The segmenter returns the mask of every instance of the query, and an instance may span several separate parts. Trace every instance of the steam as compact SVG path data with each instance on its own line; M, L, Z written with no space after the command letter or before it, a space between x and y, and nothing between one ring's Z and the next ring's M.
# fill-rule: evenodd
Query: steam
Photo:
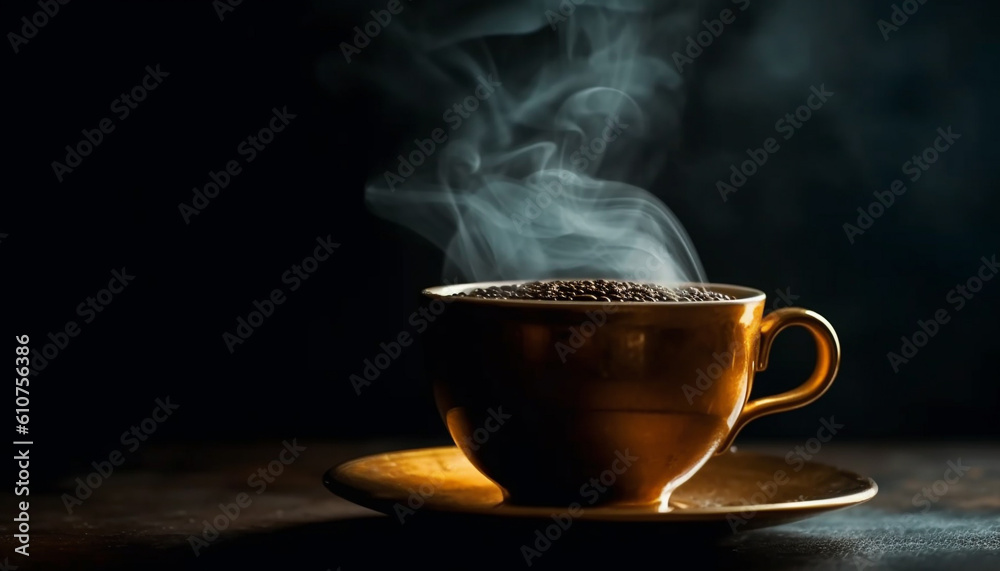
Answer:
M420 114L433 110L442 118L402 149L386 171L375 176L365 192L371 211L417 232L446 252L445 277L462 276L471 281L565 277L621 278L662 283L706 281L697 253L679 221L662 202L644 189L664 159L661 133L676 130L682 103L680 77L669 59L679 38L689 29L695 12L681 10L662 0L589 0L579 5L566 0L561 3L514 2L501 7L486 3L448 3L448 13L426 15L428 22L440 22L440 29L405 30L400 22L394 32L412 58L407 67L435 85L430 91L442 95L437 103L420 102ZM394 76L394 91L400 90L400 75Z

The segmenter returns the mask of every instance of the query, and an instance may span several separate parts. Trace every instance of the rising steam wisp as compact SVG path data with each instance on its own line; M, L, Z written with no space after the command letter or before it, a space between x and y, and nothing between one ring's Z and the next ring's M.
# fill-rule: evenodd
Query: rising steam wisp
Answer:
M648 183L664 155L650 149L649 134L676 128L681 104L680 77L668 58L692 13L661 7L667 2L607 0L578 5L572 14L539 8L536 2L523 2L498 8L476 5L493 12L459 24L446 34L433 30L399 30L424 75L437 83L443 100L430 104L436 115L444 110L440 127L417 139L386 172L375 177L365 193L373 212L415 230L446 252L445 276L478 281L564 277L624 278L663 283L706 281L700 261L681 224L663 203L638 185Z

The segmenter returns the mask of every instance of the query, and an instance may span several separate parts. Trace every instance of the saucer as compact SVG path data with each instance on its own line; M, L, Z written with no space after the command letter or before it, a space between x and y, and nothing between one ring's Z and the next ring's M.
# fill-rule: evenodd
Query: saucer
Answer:
M669 511L660 512L657 506L591 506L581 497L582 510L574 510L573 517L581 521L695 525L734 532L780 524L863 503L876 495L878 486L872 479L822 464L809 462L789 464L781 457L749 452L733 452L713 457L689 480L673 492ZM359 458L330 469L323 477L324 485L333 493L359 505L397 517L412 514L419 516L497 518L513 521L552 523L553 514L567 511L568 506L533 507L503 503L501 488L476 470L456 446L391 452Z

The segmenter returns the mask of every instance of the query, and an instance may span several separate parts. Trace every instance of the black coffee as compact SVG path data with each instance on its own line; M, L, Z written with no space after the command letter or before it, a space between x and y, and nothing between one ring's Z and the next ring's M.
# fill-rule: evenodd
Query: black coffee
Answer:
M456 296L490 299L507 299L561 301L645 302L675 302L732 300L732 296L696 287L672 288L660 285L623 281L599 279L595 280L537 281L517 285L495 286L454 294Z

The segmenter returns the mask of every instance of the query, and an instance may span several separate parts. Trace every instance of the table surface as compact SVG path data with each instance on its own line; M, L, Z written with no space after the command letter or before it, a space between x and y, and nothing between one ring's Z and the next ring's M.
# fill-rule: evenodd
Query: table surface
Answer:
M281 456L282 442L173 446L147 450L137 462L118 469L69 515L60 495L76 486L68 477L59 490L32 491L30 559L14 554L13 525L0 525L8 569L216 568L348 570L408 566L468 569L526 569L520 546L533 540L532 530L431 523L412 518L405 524L333 496L321 484L321 475L330 467L356 456L441 443L386 441L351 443L297 440L304 450L269 483L251 476ZM742 532L720 538L665 537L663 533L640 529L572 529L532 564L533 568L561 568L685 563L717 568L784 570L969 569L1000 570L1000 446L959 444L907 445L884 443L859 444L830 442L813 459L872 477L879 485L879 494L867 504L776 527ZM249 500L234 519L217 518L226 525L217 538L193 549L191 536L202 536L206 521L221 515L220 504L233 504L244 493ZM744 445L740 448L784 456L802 442ZM961 478L948 469L960 466Z

